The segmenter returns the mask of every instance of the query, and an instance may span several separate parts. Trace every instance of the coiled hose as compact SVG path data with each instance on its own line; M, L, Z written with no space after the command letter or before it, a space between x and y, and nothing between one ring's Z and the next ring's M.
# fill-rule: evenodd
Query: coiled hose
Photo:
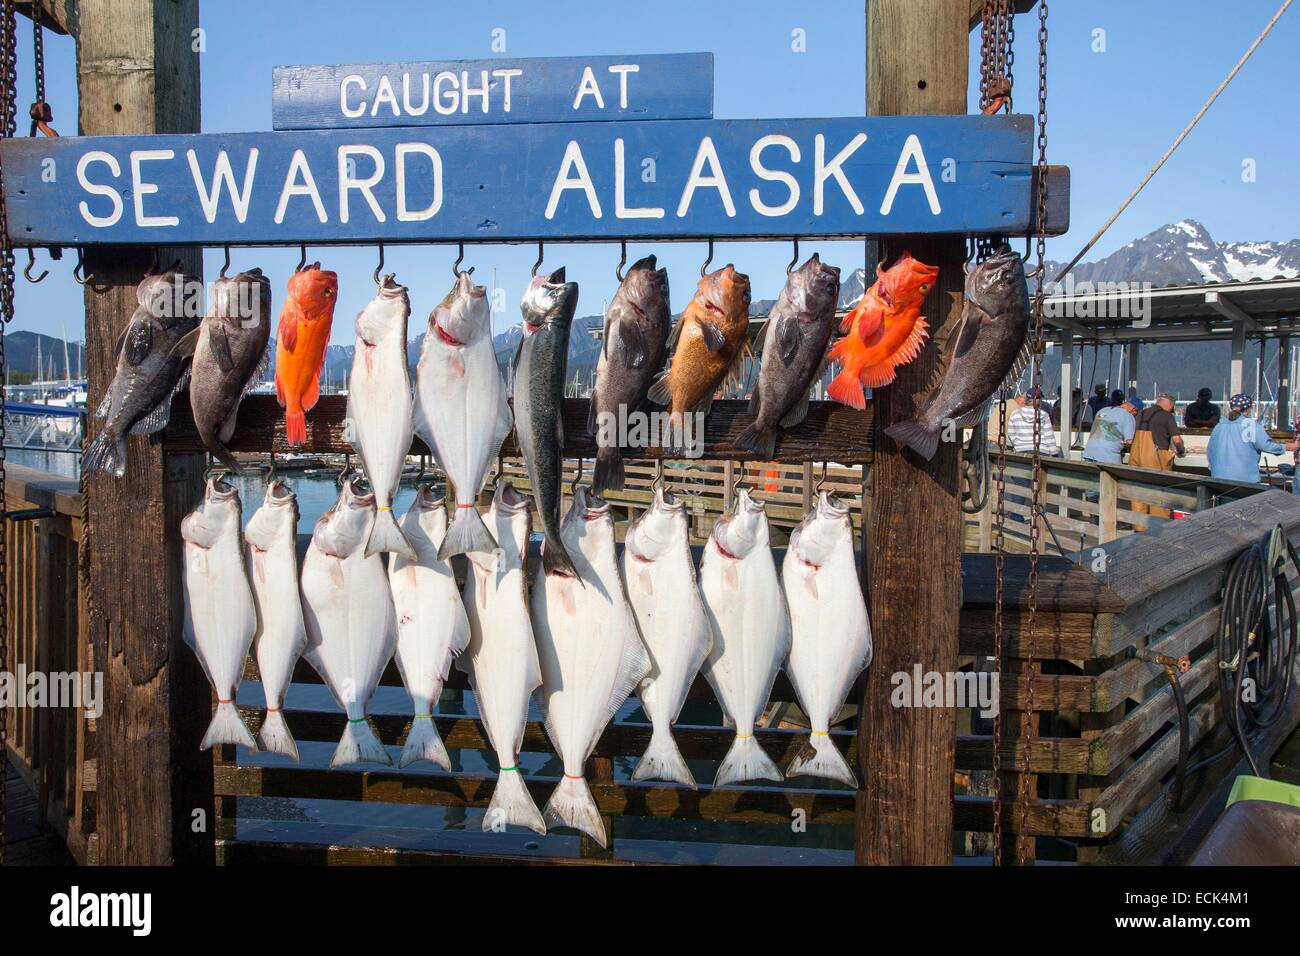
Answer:
M1288 562L1300 576L1300 556L1287 539L1282 527L1278 526L1234 559L1225 576L1219 633L1217 639L1218 670L1217 681L1224 717L1234 738L1225 748L1185 769L1189 732L1185 694L1168 664L1162 660L1178 703L1180 735L1179 761L1173 788L1175 808L1181 803L1185 777L1240 749L1256 776L1267 777L1268 765L1261 766L1252 748L1252 736L1271 727L1287 711L1292 689L1298 638L1297 608L1287 573Z

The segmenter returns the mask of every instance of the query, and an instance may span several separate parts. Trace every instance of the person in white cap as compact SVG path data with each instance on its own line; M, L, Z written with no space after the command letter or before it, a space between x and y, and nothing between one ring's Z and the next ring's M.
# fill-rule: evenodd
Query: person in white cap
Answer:
M1215 478L1258 483L1260 479L1259 464L1262 452L1277 455L1296 450L1300 445L1295 442L1280 444L1270 439L1264 426L1250 415L1254 398L1241 392L1229 398L1229 412L1226 420L1221 420L1212 432L1207 449L1211 476Z

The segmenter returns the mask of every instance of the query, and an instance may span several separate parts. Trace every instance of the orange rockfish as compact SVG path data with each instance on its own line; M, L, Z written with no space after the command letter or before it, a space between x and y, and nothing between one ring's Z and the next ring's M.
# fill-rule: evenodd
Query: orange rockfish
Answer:
M927 339L928 327L921 313L921 308L938 275L938 268L921 263L905 251L893 266L879 273L878 279L844 320L841 327L848 334L833 345L828 357L840 362L842 370L826 390L832 399L859 409L865 408L864 387L878 388L889 384L894 380L896 368L913 360Z
M291 276L288 285L288 297L282 309L277 334L275 380L278 400L286 413L286 439L290 445L303 445L307 439L305 413L315 405L319 397L319 378L330 334L337 295L337 273L330 271L321 271L318 261Z

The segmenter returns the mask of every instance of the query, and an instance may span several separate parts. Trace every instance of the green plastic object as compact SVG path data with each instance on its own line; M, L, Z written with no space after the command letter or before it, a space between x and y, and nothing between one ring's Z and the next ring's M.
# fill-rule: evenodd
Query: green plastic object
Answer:
M1236 778L1228 798L1226 806L1230 806L1237 802L1249 800L1261 800L1284 804L1300 808L1300 787L1282 782L1248 775L1241 775Z

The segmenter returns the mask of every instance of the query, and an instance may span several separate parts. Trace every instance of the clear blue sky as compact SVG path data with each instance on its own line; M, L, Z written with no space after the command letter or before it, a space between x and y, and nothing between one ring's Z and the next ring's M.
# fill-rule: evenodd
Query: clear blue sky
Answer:
M808 9L770 0L742 5L701 0L659 0L651 5L498 2L473 6L389 1L380 13L342 0L207 0L201 6L208 51L202 55L203 131L270 130L271 70L274 65L489 57L492 29L505 29L508 57L706 51L715 54L715 115L719 118L861 115L864 102L864 16L862 0L825 0ZM1168 145L1276 9L1279 0L1239 0L1229 6L1213 0L1058 0L1051 5L1049 162L1069 164L1073 174L1072 231L1049 244L1048 255L1061 260L1073 254ZM1293 96L1300 50L1300 7L1289 12L1179 152L1108 234L1094 255L1103 255L1167 222L1196 217L1219 242L1300 237L1300 131ZM71 281L72 254L38 287L18 279L16 328L78 338L82 335L81 289ZM413 335L449 285L452 251L444 247L389 248L387 265L412 289ZM618 246L549 246L547 265L565 264L582 289L579 314L595 314L614 290ZM342 276L334 342L351 343L353 317L371 293L372 249L336 249L313 252ZM465 262L487 283L495 266L509 309L495 318L498 331L513 322L536 247L475 246ZM719 243L714 262L733 261L753 279L755 299L776 296L791 252L785 243ZM71 39L46 35L48 97L62 133L76 132L75 56ZM630 258L655 251L670 270L676 310L692 293L704 247L686 244L633 244ZM1017 111L1033 112L1036 94L1036 15L1020 17L1016 47ZM298 251L235 250L235 267L263 266L280 294ZM803 256L819 248L825 260L848 269L863 265L861 243L804 243ZM20 17L20 116L32 99L30 21ZM791 30L806 31L807 52L791 52ZM1255 159L1257 182L1241 182L1244 158ZM1097 28L1105 31L1105 53L1092 52ZM220 267L220 252L207 254L209 275Z

